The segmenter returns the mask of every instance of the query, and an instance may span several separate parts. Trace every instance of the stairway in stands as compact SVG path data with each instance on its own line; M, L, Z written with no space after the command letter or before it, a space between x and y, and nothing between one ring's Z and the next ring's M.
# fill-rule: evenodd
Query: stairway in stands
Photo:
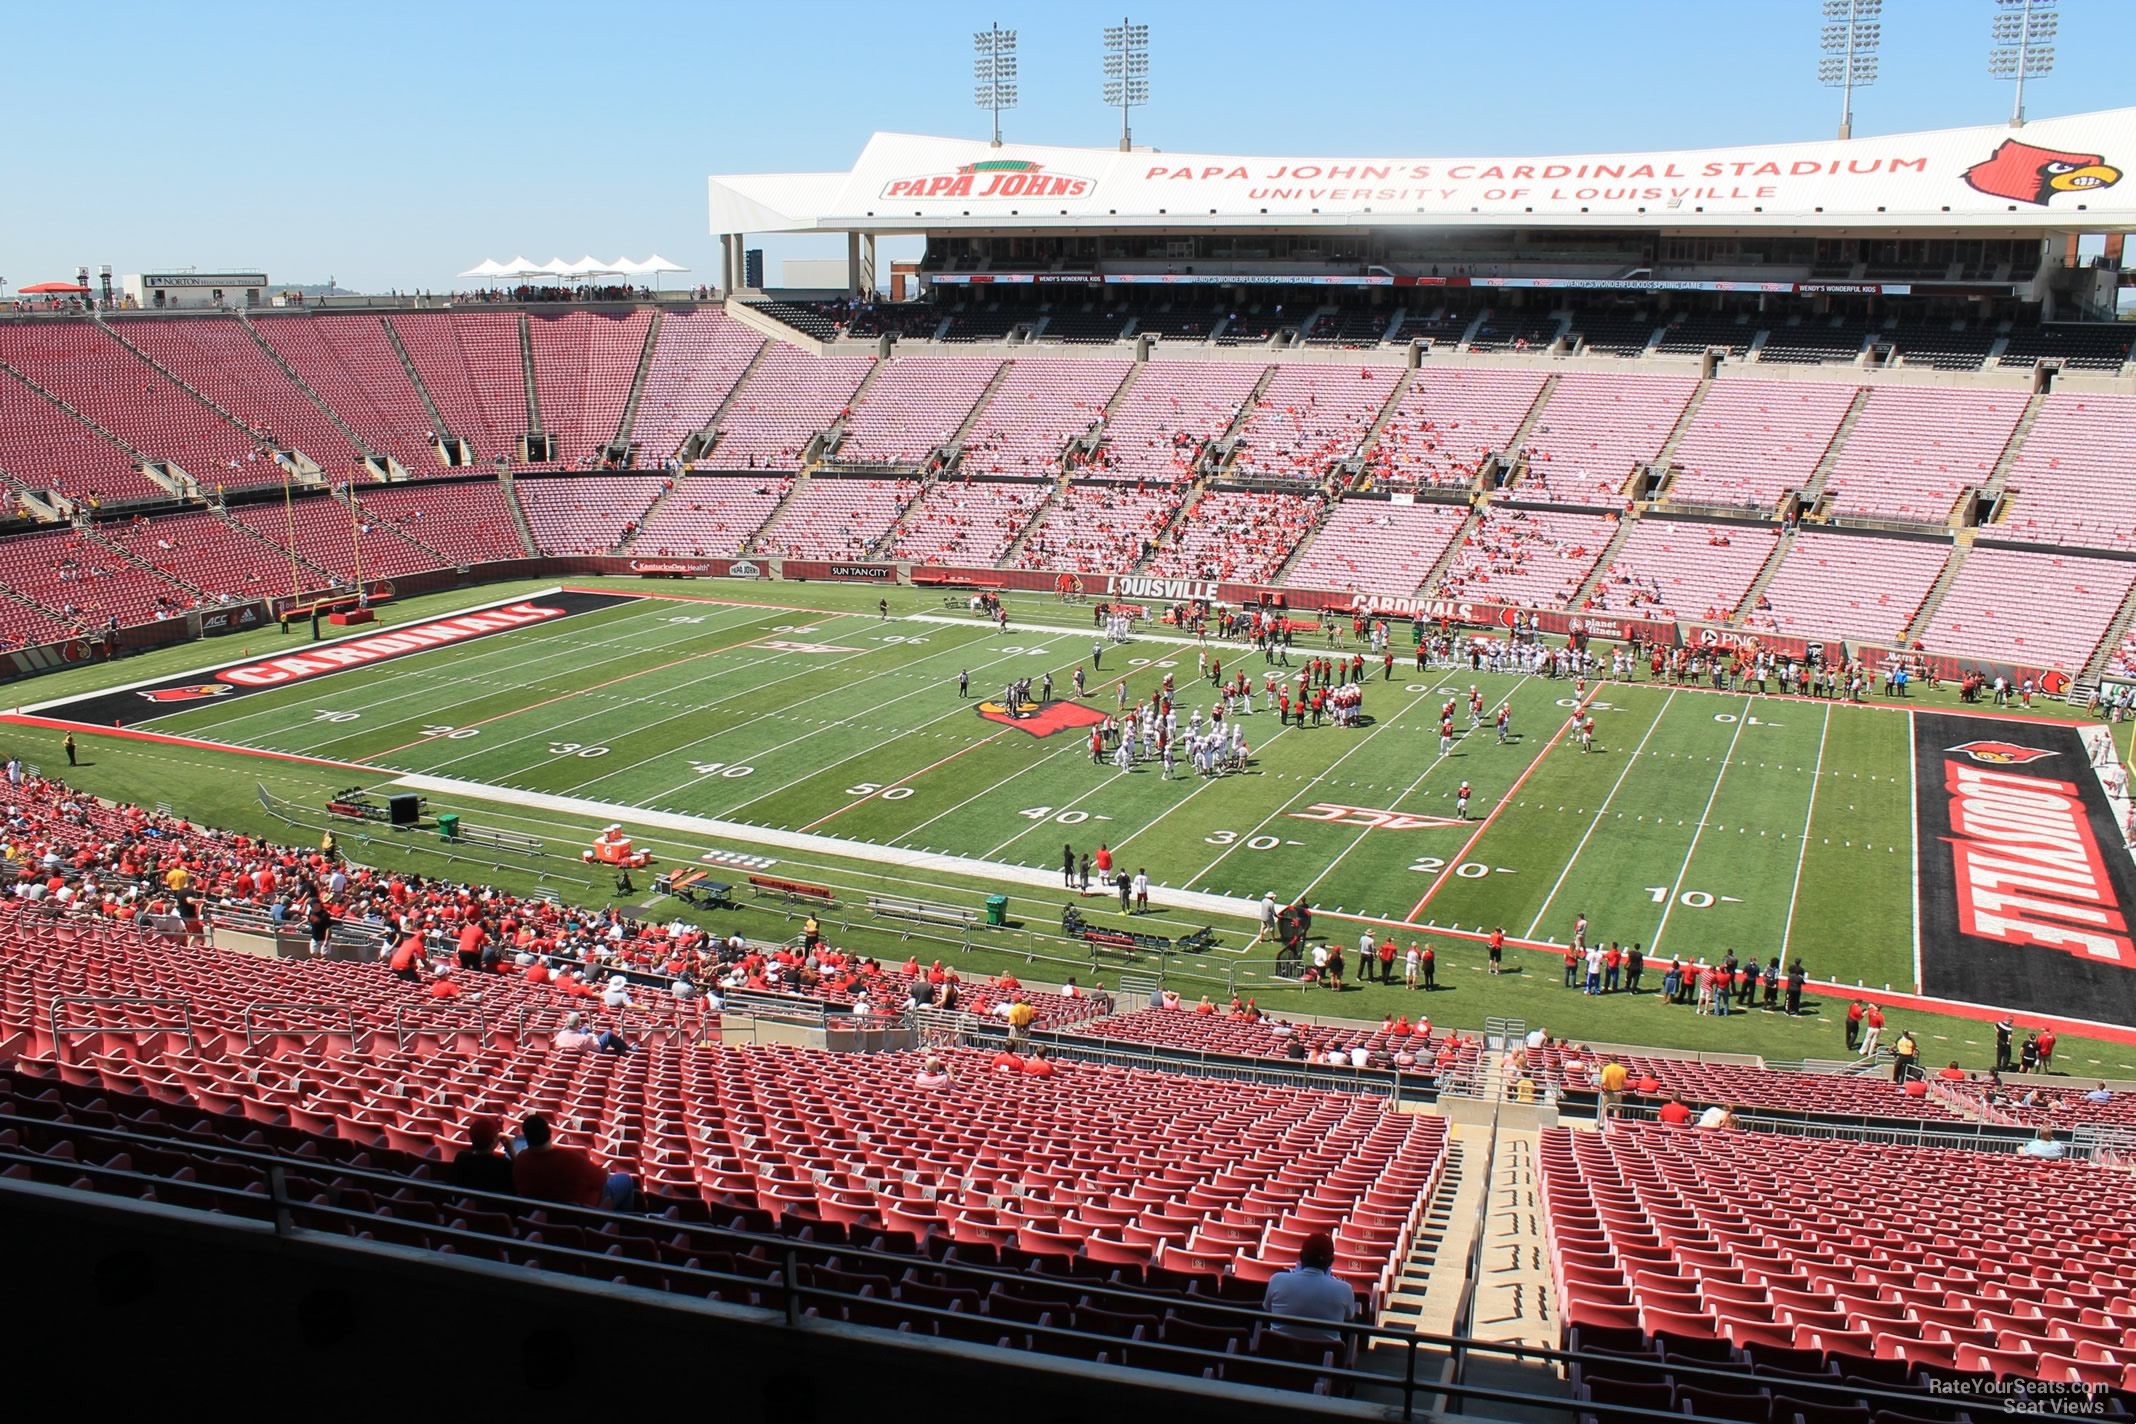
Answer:
M86 540L136 568L144 570L201 600L212 598L208 591L169 571L157 567L151 562L99 534L97 527L93 521L78 526L77 532Z
M2122 645L2132 623L2136 621L2136 585L2132 587L2111 623L2105 637L2086 662L2067 693L2067 701L2081 706L2088 704L2112 656Z
M1995 466L1980 488L1980 493L1995 504L1997 517L2002 513L2000 506L2010 473L2021 453L2027 438L2043 409L2047 398L2044 392L2035 391L2029 398L2025 409L2014 426L2010 437Z
M526 432L530 437L543 434L540 418L538 390L531 339L531 331L527 315L523 311L517 314L517 329L522 362L526 416Z
M1865 386L1858 389L1852 402L1835 430L1831 440L1801 494L1803 513L1813 510L1822 496L1831 473L1846 442L1867 404L1871 388Z
M767 339L757 350L713 413L694 435L686 439L685 445L694 444L698 446L698 460L705 460L715 452L725 418L775 345Z
M226 422L251 438L251 429L243 421L147 352L126 338L118 328L105 321L102 314L98 313L91 319L119 345L152 368L168 382L214 412Z
M1976 531L1971 528L1956 531L1953 551L1905 632L1898 641L1900 646L1907 647L1920 640L1938 608L1954 582L1970 551Z
M1506 443L1503 454L1509 462L1517 463L1520 456L1551 397L1559 384L1560 376L1552 373L1539 388L1534 401L1526 414Z
M236 314L239 324L265 355L341 432L348 440L368 458L383 465L386 458L372 446L342 417L322 397L264 337L251 320L248 313L241 310Z
M1487 494L1475 499L1466 518L1439 558L1421 580L1416 591L1420 597L1432 597L1436 588L1488 511L1491 500Z
M626 448L630 445L639 406L652 365L658 338L663 323L664 313L656 309L649 322L623 413L611 444ZM663 452L660 457L664 462L669 452Z
M1732 620L1750 616L1757 609L1757 602L1773 579L1796 541L1797 530L1791 528L1782 530L1773 550L1741 600L1731 612Z
M1637 525L1637 520L1630 518L1619 518L1613 535L1600 557L1566 606L1576 612L1583 609L1587 602L1602 585L1624 545Z
M433 423L432 429L440 439L455 438L443 418L435 401L425 385L400 336L389 318L381 317L380 321L407 377Z
M1679 416L1679 420L1651 462L1665 472L1670 468L1677 449L1694 422L1698 413L1714 384L1712 376L1700 380Z
M308 559L285 544L233 518L227 508L218 505L210 507L227 529L237 536L249 539L273 551L279 558L291 560L297 565L314 573L324 582L330 584L338 582L340 575Z

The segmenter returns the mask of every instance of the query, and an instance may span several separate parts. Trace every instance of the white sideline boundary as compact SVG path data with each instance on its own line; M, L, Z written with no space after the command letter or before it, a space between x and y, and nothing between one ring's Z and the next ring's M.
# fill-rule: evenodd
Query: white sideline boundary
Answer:
M1009 865L975 858L882 846L874 843L668 812L636 809L619 804L557 794L522 791L477 781L413 774L398 777L391 786L430 794L499 802L529 809L706 836L799 852L838 856L884 865L999 880L1043 890L1061 890L1058 870ZM1152 902L1170 908L1257 922L1260 901L1187 890L1153 887Z

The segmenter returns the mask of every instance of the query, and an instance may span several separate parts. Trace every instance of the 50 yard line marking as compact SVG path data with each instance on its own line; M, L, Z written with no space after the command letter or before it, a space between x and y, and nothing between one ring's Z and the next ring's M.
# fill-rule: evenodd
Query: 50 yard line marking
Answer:
M1671 887L1669 900L1664 909L1664 913L1650 942L1649 958L1658 957L1663 933L1682 892L1682 884L1732 759L1734 750L1744 727L1749 724L1750 710L1755 704L1755 698L1746 698L1744 710L1739 716L1705 807L1701 814L1683 862Z
M1791 883L1789 903L1780 950L1782 962L1786 961L1791 937L1792 923L1796 909L1817 792L1821 779L1821 769L1829 728L1831 708L1828 704L1825 710L1816 759L1813 769L1812 789L1806 809L1795 874ZM1919 943L1918 919L1916 915L1915 949L1917 967ZM1909 730L1913 722L1909 716Z

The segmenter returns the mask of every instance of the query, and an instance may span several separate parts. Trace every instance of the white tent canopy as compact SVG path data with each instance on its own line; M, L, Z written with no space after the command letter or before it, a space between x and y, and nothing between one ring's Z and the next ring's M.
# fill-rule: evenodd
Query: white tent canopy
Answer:
M535 263L521 255L503 263L487 258L458 276L471 278L522 280L550 279L564 281L576 281L600 277L639 276L690 271L656 254L642 261L623 257L610 261L586 255L575 261L553 258L548 263Z

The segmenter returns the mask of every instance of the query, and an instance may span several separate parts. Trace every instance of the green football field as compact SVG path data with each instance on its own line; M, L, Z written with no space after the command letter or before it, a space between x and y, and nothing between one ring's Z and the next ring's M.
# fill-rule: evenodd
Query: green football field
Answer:
M1200 656L1267 677L1258 652L1154 631L1093 661L1090 610L1034 598L1015 605L1008 634L909 589L880 617L873 589L699 584L688 597L631 596L537 625L236 696L140 708L130 726L245 752L169 746L133 755L234 780L384 790L407 784L476 820L581 843L592 827L622 821L669 864L700 851L761 854L800 879L845 866L846 885L965 905L1001 888L1029 921L1055 912L1062 852L1112 847L1118 864L1150 874L1155 933L1215 922L1226 954L1246 964L1249 902L1268 892L1312 902L1327 935L1352 940L1364 922L1439 941L1449 972L1480 973L1470 935L1501 926L1513 940L1561 944L1584 913L1593 937L1645 945L1650 955L1803 959L1815 979L1915 988L1910 719L1903 711L1622 682L1587 686L1596 746L1587 753L1561 734L1579 694L1570 682L1459 669L1371 668L1361 727L1280 725L1257 691L1246 770L1212 777L1095 764L1073 713L1019 723L990 713L1008 681L1051 677L1064 704L1079 666L1088 680L1081 706L1109 712L1175 678L1182 721L1213 698ZM142 661L150 672L215 674L197 646ZM1555 963L1519 954L1525 996L1556 987ZM262 659L304 653L310 643L268 631L249 652ZM1680 1024L1656 1025L1586 1036L1671 1042ZM1440 755L1439 709L1460 700L1453 754ZM1468 730L1470 684L1486 699L1484 726ZM766 831L809 835L807 848L763 842ZM1473 789L1469 820L1458 818L1455 792L1465 779ZM1513 735L1502 745L1489 724L1508 705ZM261 750L321 760L320 767L257 758ZM1327 650L1303 639L1292 661Z

